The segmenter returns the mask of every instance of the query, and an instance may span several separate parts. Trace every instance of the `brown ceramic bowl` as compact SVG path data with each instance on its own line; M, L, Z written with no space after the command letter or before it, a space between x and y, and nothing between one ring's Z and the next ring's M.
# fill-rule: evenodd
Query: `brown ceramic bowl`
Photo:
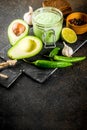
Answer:
M87 32L87 14L86 13L78 12L73 12L75 13L71 13L71 14L67 16L66 21L66 26L72 29L77 33L75 34L82 34Z

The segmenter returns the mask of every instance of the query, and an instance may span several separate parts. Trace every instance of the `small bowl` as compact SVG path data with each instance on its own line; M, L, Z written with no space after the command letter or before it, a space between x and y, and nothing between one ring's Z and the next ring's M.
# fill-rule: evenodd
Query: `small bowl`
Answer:
M71 13L71 14L67 16L66 21L66 26L72 29L77 33L75 34L82 34L87 32L87 14L86 13L78 12L74 12L76 13ZM77 22L77 23L76 24L76 22Z

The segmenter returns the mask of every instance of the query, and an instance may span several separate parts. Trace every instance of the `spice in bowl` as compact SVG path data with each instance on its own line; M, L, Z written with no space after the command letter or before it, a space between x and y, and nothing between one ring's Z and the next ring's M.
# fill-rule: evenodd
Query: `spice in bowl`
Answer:
M87 32L87 14L86 13L78 12L73 12L75 13L71 13L71 14L67 16L66 21L66 26L72 29L77 33L75 34L82 34Z
M79 26L86 24L86 22L84 20L80 19L73 18L75 19L71 19L69 20L70 24L71 24Z

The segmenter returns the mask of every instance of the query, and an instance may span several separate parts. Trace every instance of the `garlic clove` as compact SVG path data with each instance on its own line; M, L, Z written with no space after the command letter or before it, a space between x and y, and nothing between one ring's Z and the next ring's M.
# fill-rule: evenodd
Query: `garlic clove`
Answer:
M33 9L30 5L29 8L29 12L26 12L23 17L24 21L26 21L28 25L32 25L32 19Z
M27 13L24 15L24 21L26 21L28 25L32 25L32 16Z
M29 7L29 14L32 14L33 13L33 9L30 5Z
M64 48L62 50L62 55L69 57L71 57L73 54L73 49L67 45L66 46L65 42L63 42L64 46Z

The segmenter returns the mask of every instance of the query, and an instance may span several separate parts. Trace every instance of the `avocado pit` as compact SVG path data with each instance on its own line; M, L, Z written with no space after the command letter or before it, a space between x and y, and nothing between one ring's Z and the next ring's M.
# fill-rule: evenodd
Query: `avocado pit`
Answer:
M12 29L15 35L18 36L20 36L23 32L24 34L25 29L26 29L24 25L20 23L16 22L15 24L14 22Z

